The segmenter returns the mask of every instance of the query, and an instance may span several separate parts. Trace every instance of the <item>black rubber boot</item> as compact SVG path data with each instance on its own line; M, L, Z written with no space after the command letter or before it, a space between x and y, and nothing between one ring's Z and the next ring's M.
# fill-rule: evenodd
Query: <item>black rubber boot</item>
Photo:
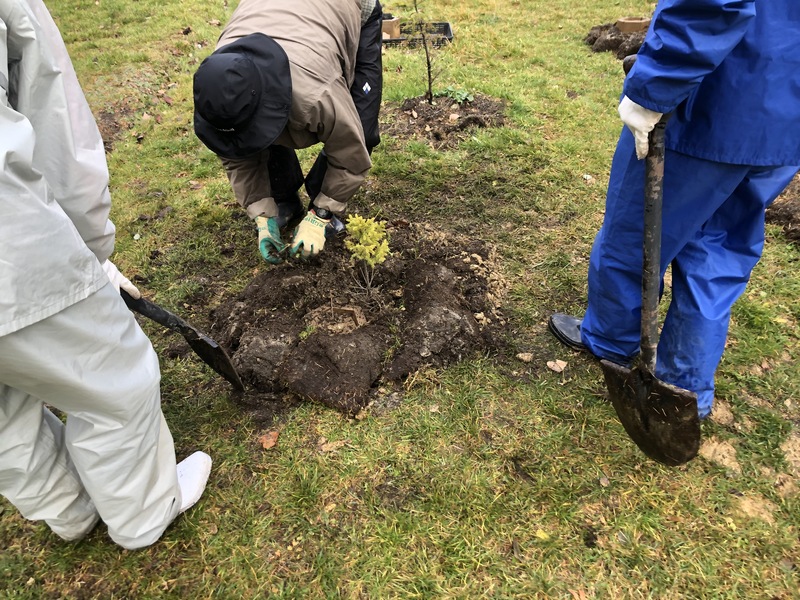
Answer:
M586 346L581 340L581 331L580 331L582 320L576 317L559 313L555 313L550 317L548 325L550 330L560 342L573 349L581 351L588 351Z

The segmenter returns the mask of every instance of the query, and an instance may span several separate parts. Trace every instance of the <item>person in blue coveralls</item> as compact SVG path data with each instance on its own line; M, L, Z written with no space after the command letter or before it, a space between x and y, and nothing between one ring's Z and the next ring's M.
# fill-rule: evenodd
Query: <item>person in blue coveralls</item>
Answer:
M620 364L629 364L639 350L645 161L649 133L664 114L672 113L666 128L661 275L672 266L672 297L657 349L656 378L696 393L700 418L710 415L714 398L714 375L724 350L733 302L742 294L763 249L766 207L783 191L800 167L800 3L796 0L660 0L633 69L626 78L618 111L625 125L612 162L604 221L592 248L588 277L588 306L583 319L561 314L553 314L548 327L562 343Z

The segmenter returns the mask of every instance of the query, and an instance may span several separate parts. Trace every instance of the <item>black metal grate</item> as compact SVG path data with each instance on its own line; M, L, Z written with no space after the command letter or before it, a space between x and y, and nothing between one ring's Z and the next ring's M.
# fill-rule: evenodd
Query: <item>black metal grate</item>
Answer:
M421 46L423 42L422 33L424 31L431 46L436 47L440 47L452 43L453 37L453 33L452 28L449 22L427 22L421 23L403 22L400 27L401 37L384 39L382 44L390 46L404 45L410 47Z

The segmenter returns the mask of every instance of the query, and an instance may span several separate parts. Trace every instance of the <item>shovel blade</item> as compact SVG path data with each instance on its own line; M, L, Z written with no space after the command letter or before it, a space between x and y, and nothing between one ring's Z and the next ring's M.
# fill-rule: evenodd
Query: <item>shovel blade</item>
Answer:
M238 391L244 391L244 385L229 356L219 344L204 334L197 332L197 335L185 335L185 339L194 352L207 364L216 372L233 385Z
M601 364L610 398L619 419L628 435L647 456L668 466L675 466L683 464L694 458L699 450L701 435L696 394L657 379L647 370L640 366L631 369L602 359Z
M182 335L194 352L216 372L226 379L239 391L244 391L244 385L230 358L223 348L215 341L176 315L143 297L135 299L123 289L120 294L128 308Z

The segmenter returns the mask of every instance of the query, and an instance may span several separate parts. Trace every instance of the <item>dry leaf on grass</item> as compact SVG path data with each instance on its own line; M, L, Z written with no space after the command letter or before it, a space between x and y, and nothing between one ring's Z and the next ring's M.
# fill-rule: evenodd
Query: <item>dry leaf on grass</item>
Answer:
M269 449L275 446L277 442L279 434L278 430L273 430L259 437L258 440L263 449Z
M557 373L563 372L567 366L567 362L560 360L556 360L554 361L548 361L547 364L548 368Z
M349 441L345 440L340 440L336 441L328 442L322 444L319 449L323 452L330 452L335 451L347 445Z

